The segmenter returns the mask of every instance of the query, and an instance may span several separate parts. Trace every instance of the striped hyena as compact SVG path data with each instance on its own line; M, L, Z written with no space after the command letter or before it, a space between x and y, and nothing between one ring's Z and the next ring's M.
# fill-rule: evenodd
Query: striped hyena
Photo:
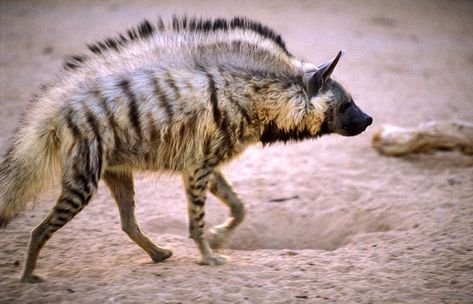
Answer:
M30 105L0 167L0 226L4 226L15 216L24 209L54 176L61 176L62 191L56 203L44 221L33 230L24 266L22 281L33 282L40 280L33 272L40 250L53 233L62 227L84 208L96 191L100 179L104 181L118 205L123 230L157 263L172 256L171 250L157 246L141 232L134 215L134 190L132 172L145 170L174 172L182 175L188 206L190 237L195 241L202 257L200 263L206 265L221 265L225 259L210 249L220 247L245 217L244 205L220 172L220 166L242 153L250 144L296 141L333 133L350 136L360 134L373 120L358 108L342 85L330 77L342 54L338 54L335 59L318 67L300 61L289 52L280 36L266 26L243 18L206 20L193 18L174 18L167 26L160 20L153 25L147 21L124 34L89 46L90 54L70 57L55 82L43 87ZM229 207L230 215L226 222L210 231L208 241L204 236L204 209L207 189Z

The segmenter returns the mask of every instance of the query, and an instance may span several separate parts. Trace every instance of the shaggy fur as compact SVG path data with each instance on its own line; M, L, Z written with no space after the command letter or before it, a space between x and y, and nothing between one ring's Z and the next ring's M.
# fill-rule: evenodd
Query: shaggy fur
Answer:
M159 19L154 25L147 21L128 32L89 46L90 54L71 56L56 80L42 90L28 110L0 167L0 225L4 226L25 208L54 176L61 176L62 191L54 207L44 221L33 230L22 279L31 283L40 279L32 274L40 249L52 235L85 207L96 191L100 178L107 184L119 208L123 230L157 262L170 257L171 251L153 244L140 230L134 216L134 193L132 172L138 170L163 171L180 173L183 177L188 204L190 237L194 239L202 256L201 264L216 265L224 263L224 259L213 253L210 247L220 247L244 217L244 206L219 171L220 166L243 152L247 146L260 142L264 144L280 141L300 140L334 132L329 127L340 102L349 102L345 91L334 94L329 77L336 61L329 72L301 62L290 54L280 36L267 27L243 18L206 20L193 18L174 18L168 25ZM210 244L204 236L204 208L207 189L230 207L230 219L210 232Z

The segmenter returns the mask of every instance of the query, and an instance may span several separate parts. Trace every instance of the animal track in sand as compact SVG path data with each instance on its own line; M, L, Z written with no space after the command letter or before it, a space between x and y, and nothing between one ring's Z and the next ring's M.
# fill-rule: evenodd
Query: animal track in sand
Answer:
M403 230L407 228L397 225L402 217L404 221L409 221L409 217L405 218L402 214L393 209L374 210L359 208L354 209L346 208L333 209L322 212L304 212L294 213L286 208L278 210L272 210L264 216L266 222L260 217L258 221L253 220L236 232L229 244L229 248L243 250L272 249L312 249L333 251L356 241L360 236L369 235L376 237L376 234L384 233L394 230Z

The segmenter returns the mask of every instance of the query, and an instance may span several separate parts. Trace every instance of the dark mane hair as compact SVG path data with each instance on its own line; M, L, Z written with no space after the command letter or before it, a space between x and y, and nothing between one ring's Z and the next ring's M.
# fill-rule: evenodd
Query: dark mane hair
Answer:
M233 19L229 20L223 18L209 19L196 18L196 17L189 18L184 16L185 17L173 17L172 22L172 29L178 32L181 31L195 31L210 32L222 30L225 31L236 29L249 29L262 36L275 42L286 54L290 55L281 36L270 28L256 21L254 21L244 17L234 17Z
M158 18L157 22L153 25L147 20L142 21L139 25L132 28L125 33L121 33L117 35L92 44L88 44L88 49L93 53L97 55L102 55L108 51L115 51L119 52L123 47L136 40L145 40L153 36L155 33L170 30L177 32L204 32L227 31L235 29L245 29L253 31L263 37L272 40L285 54L292 56L287 49L281 36L268 27L260 23L244 17L235 17L228 20L223 18L207 19L186 16L180 17L173 16L170 27L166 27L162 19ZM72 56L65 61L64 66L65 70L72 70L78 68L88 57L83 54Z

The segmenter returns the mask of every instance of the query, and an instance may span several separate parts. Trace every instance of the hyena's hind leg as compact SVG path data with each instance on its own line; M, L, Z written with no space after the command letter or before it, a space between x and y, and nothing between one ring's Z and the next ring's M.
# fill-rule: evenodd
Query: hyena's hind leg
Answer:
M96 142L83 142L73 148L70 158L66 160L63 166L62 191L57 202L44 221L35 228L32 232L21 280L24 282L34 283L43 281L40 277L33 274L39 254L41 249L54 233L66 224L87 205L92 196L96 191L101 169L101 156L97 155Z
M210 192L213 194L231 210L228 219L223 224L213 227L209 232L209 242L211 247L215 249L220 248L223 246L230 236L232 232L243 220L245 216L245 206L229 184L225 179L221 172L215 170L210 181Z
M172 252L168 249L162 248L156 245L145 236L141 231L136 221L135 217L134 208L135 208L133 178L131 172L118 172L106 171L103 176L104 181L110 189L111 193L115 200L119 210L121 221L122 230L151 257L154 262L160 262L172 256Z

